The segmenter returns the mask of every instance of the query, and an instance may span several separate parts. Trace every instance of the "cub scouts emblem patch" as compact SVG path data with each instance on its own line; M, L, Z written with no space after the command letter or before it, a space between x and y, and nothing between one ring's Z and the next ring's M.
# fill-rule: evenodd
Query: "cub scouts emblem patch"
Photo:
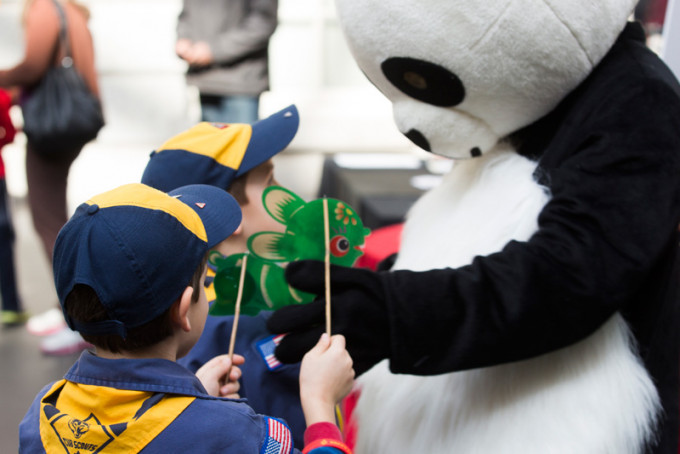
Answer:
M268 369L272 371L277 369L282 366L282 363L275 357L274 353L275 349L281 341L285 335L281 334L279 335L271 336L264 339L260 341L256 344L259 352Z
M91 452L96 453L100 452L113 441L114 435L106 430L105 426L100 425L96 417L92 413L86 420L81 420L74 418L62 413L57 412L50 422L50 425L54 431L65 452L71 454L86 452ZM51 413L57 409L46 407L46 412Z
M86 422L79 420L75 418L70 418L68 425L76 439L80 438L83 435L89 430L89 426Z

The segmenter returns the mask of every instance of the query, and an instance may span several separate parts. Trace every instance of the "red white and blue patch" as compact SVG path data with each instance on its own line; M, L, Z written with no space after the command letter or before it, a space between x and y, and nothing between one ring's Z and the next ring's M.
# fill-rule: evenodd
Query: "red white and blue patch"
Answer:
M282 366L282 363L278 360L274 354L275 350L285 335L286 334L280 334L278 335L268 337L260 341L256 344L259 352L268 369L271 371L275 370Z
M282 422L273 418L265 417L267 425L267 435L260 454L290 454L293 450L293 444L290 429Z

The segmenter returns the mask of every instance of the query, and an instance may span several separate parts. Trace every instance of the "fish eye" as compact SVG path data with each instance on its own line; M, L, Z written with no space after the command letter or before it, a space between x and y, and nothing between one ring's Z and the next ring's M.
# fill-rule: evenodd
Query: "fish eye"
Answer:
M347 254L350 248L350 244L346 237L338 235L332 238L330 242L330 249L332 254L337 257L342 257Z

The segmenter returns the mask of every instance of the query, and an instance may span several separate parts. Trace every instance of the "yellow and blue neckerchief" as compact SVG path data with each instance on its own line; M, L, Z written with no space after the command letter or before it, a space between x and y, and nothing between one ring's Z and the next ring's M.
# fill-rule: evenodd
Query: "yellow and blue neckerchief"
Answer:
M56 453L124 453L139 452L174 421L196 398L187 396L171 395L146 391L122 390L113 388L75 383L66 380L62 380L55 383L40 402L40 437L47 454Z

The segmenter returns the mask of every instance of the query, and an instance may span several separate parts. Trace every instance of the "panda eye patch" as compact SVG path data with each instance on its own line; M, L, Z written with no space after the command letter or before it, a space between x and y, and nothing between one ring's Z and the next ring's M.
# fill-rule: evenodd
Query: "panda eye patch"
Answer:
M422 90L427 89L427 81L424 77L417 73L409 71L406 71L403 76L406 83L417 89Z
M406 57L395 57L385 60L381 65L381 69L388 80L397 88L404 93L416 99L429 104L442 107L451 107L459 104L465 99L465 89L461 80L456 75L445 68L430 62Z

